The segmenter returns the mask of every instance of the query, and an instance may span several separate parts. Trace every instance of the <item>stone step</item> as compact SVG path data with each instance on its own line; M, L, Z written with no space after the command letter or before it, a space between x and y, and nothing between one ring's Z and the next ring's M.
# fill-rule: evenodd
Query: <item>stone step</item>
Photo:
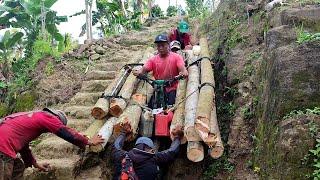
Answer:
M76 130L80 132L82 132L86 130L94 120L95 119L70 119L69 117L68 121L67 126Z
M106 62L104 63L100 63L95 65L95 69L103 71L117 71L121 69L126 63L127 62Z
M27 168L24 173L24 179L39 180L71 180L75 178L75 174L74 172L76 165L79 160L79 156L74 156L70 157L57 159L52 159L38 160L38 163L49 163L53 169L48 172L41 172L34 168Z
M85 79L88 80L107 80L114 79L117 72L115 71L105 71L91 70L93 71L89 71L88 74L87 74Z
M79 148L76 146L72 144L57 136L53 136L43 140L35 147L32 150L37 156L38 157L45 159L51 159L69 157L75 155L77 155L79 151Z
M92 93L84 92L80 92L78 93L70 100L69 104L72 105L91 105L91 106L95 104L99 98L100 96L101 98L101 92L97 93L98 92Z
M102 93L107 87L112 81L113 80L91 80L89 81L83 81L82 85L81 92L101 92L100 96Z
M79 180L101 180L106 178L106 177L103 176L104 171L103 171L102 167L98 166L97 166L81 171L81 173L74 179ZM108 179L112 179L112 177L107 177L107 180Z
M71 116L78 119L87 119L92 117L91 115L91 111L93 107L94 106L80 106L74 105L76 106L69 106L64 109L64 112L69 116Z

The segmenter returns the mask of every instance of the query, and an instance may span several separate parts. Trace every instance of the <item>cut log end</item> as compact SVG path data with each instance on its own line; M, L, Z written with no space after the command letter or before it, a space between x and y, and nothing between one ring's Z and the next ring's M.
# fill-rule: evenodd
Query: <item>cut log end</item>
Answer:
M96 119L102 119L106 117L108 113L109 107L109 102L108 100L104 98L100 98L95 105L91 112L91 115Z
M197 142L188 142L187 151L187 157L190 161L195 162L199 162L203 160L204 158L204 150L202 144L200 142L196 141Z
M146 95L140 94L141 93L137 93L133 95L132 96L132 100L136 102L136 103L143 104L145 103L147 98Z
M102 119L108 115L102 110L102 109L98 107L94 107L91 112L91 115L96 119Z
M116 117L119 117L123 112L123 111L120 106L116 105L111 105L110 110L109 108L109 112L112 116Z
M222 156L224 151L224 147L222 146L217 146L213 147L209 149L209 153L212 158L216 159Z

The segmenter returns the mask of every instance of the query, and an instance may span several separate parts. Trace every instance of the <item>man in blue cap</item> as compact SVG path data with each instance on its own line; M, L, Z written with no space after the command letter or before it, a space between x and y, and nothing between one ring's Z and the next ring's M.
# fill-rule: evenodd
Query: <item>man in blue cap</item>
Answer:
M133 163L133 167L136 174L139 180L153 180L157 177L159 169L159 165L169 164L168 163L174 160L179 151L180 140L181 140L183 136L183 132L180 127L178 127L172 131L171 137L172 141L170 148L166 150L160 152L156 152L155 146L152 140L146 137L142 137L138 138L135 144L135 148L134 148L128 152L122 149L125 140L127 135L131 134L131 127L129 123L125 123L123 126L122 132L119 136L114 143L112 152L114 160L115 166L116 171L115 172L114 180L118 180L121 174L121 170L122 166L121 161L125 158L127 154Z
M181 45L181 49L192 49L191 38L191 36L189 32L189 24L186 22L182 20L183 21L180 21L177 28L173 29L169 32L169 38L170 42L175 41L179 41Z

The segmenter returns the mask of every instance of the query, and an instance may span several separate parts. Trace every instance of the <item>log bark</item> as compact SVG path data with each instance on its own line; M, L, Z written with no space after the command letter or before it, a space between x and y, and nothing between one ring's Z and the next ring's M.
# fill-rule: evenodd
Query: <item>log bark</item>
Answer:
M124 98L115 98L111 99L110 103L110 107L109 111L112 116L119 117L123 112L123 111L127 105L126 99L130 99L131 96L135 86L136 86L137 81L138 82L136 77L132 74L130 74L127 79L122 88L119 94L119 95L123 97Z
M139 129L139 133L141 136L148 137L152 137L153 131L154 118L151 111L150 111L144 110L146 111L143 111L141 116Z
M184 114L185 100L184 102L186 95L186 83L187 85L186 79L182 79L184 80L180 80L178 84L176 96L176 100L177 108L174 112L173 118L170 127L170 134L174 128L175 129L178 125L179 126L183 127L184 123L184 118L185 118ZM181 140L181 143L184 144L186 143L186 139L185 138Z
M100 121L95 121L88 127L84 133L84 135L88 137L89 138L90 138L97 134L100 128L105 124L106 120L107 119L104 119Z
M195 162L199 162L203 160L204 158L204 149L202 144L200 143L202 142L196 141L188 141L187 150L187 158L191 161Z
M224 152L224 148L223 143L222 141L220 132L217 119L216 106L213 106L213 108L211 112L210 125L210 129L211 133L215 135L216 139L215 137L216 144L212 147L209 148L209 153L212 158L216 159L222 156L223 152Z
M185 114L185 120L184 131L187 141L202 141L202 140L198 134L195 129L195 123L196 113L198 101L199 94L198 87L200 82L199 81L200 76L199 72L199 68L197 65L193 65L188 68L188 80L186 94L189 97L186 99ZM188 63L190 64L198 58L197 56L193 58L193 55L190 55L190 58Z
M114 117L110 117L112 118L109 118L99 131L98 134L101 135L104 140L104 143L94 146L90 146L90 151L94 152L98 152L102 151L105 147L111 136L113 131L113 127L116 122L117 122L118 118Z
M204 85L200 90L198 104L196 114L195 128L197 132L203 141L211 147L215 144L215 136L210 131L210 123L211 111L213 106L214 92L214 88L208 85ZM201 62L201 84L207 83L210 84L215 85L213 71L211 64L209 60L205 58ZM204 57L209 57L207 40L205 38L201 38L200 40L201 52L201 56Z
M136 136L138 133L138 127L142 110L143 109L139 106L141 105L145 105L149 101L151 96L150 95L153 91L152 87L150 88L149 84L142 81L140 81L136 92L131 98L132 103L129 104L129 105L120 116L118 121L114 126L114 135L117 136L120 134L122 124L127 123L128 121L131 126L132 133L128 136L127 135L127 140L130 141L134 140Z
M179 81L177 89L176 98L177 109L175 110L174 114L170 127L170 131L171 133L173 129L178 126L184 127L185 119L185 111L186 97L187 81L189 81L189 79L184 79ZM192 52L191 50L187 50L183 52L184 56L183 56L185 61L188 63L191 61L192 56ZM184 137L181 141L182 144L184 144L188 141L187 140L185 136Z

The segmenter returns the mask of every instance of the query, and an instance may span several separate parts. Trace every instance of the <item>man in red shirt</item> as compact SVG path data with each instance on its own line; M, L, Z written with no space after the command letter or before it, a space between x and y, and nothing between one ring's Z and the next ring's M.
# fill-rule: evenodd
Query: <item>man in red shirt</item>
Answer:
M86 145L96 145L102 143L103 139L99 136L94 136L93 138L89 139L80 134L76 131L66 126L67 120L65 114L61 111L44 108L43 111L22 112L13 114L0 119L0 180L15 179L22 179L25 167L30 167L32 166L42 171L47 171L50 169L49 164L38 164L31 152L29 145L30 142L35 139L43 133L49 132L53 133L67 141L81 148L85 148ZM23 163L17 156L18 152L21 156Z
M150 58L141 69L132 71L134 75L141 75L151 71L153 72L153 75L156 80L167 80L172 79L179 74L184 76L188 76L188 72L186 69L184 61L181 55L171 52L169 46L169 41L166 35L161 34L156 37L154 42L157 46L158 54ZM176 90L179 82L174 82L171 86L166 88L167 98L168 98L167 103L169 105L173 105L175 102ZM152 102L148 104L153 104L151 99Z
M188 49L188 50L192 49L191 38L191 36L189 32L189 27L188 23L184 21L180 21L177 28L174 29L169 32L169 38L170 42L175 41L179 41L181 45L181 49Z

